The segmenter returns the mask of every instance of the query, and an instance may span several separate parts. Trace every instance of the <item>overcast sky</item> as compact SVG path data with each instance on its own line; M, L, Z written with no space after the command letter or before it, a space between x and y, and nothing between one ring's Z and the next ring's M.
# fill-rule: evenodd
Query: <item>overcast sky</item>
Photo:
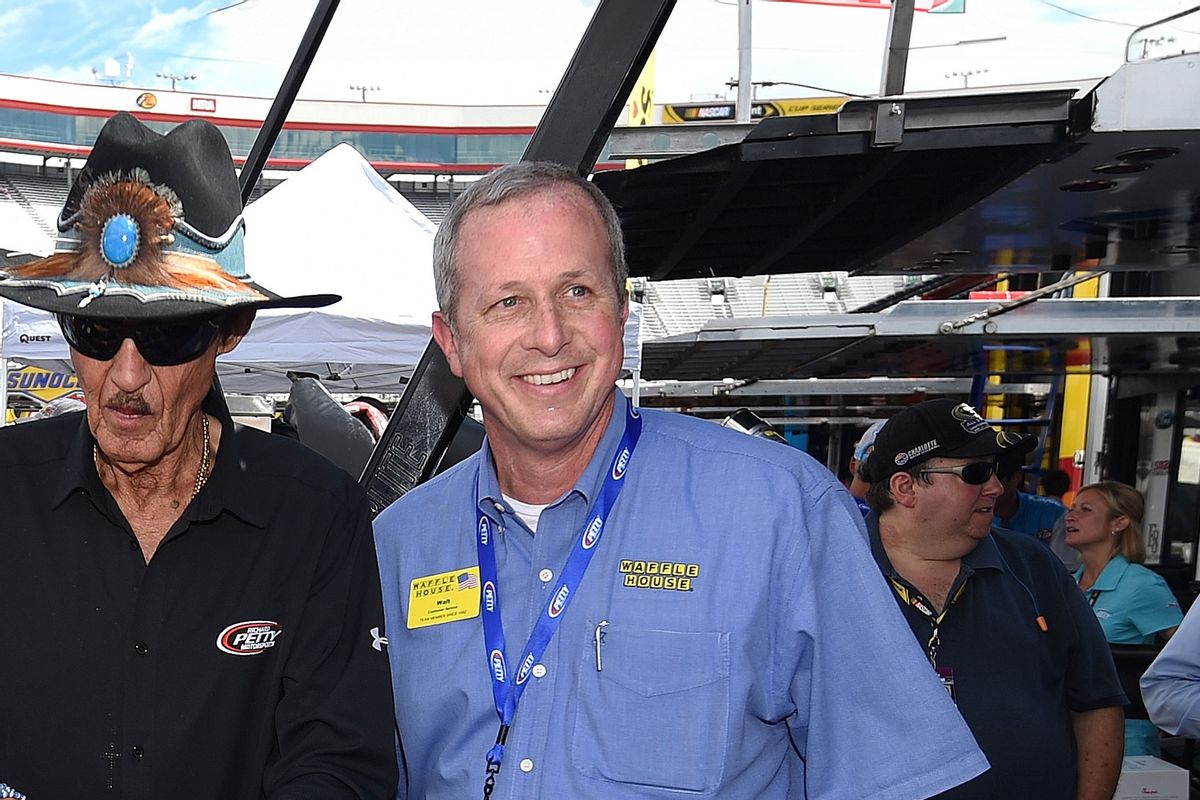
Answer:
M431 103L544 103L557 82L594 10L596 0L343 0L300 97L350 100L361 96L351 85L379 86L367 95L370 100ZM314 0L5 0L0 0L0 72L91 82L94 69L103 74L106 59L116 59L137 87L169 88L158 72L197 76L180 87L210 93L273 95L310 16ZM964 84L979 86L1105 76L1125 59L1126 42L1137 26L1186 8L1191 0L967 0L965 14L917 14L907 81L908 90L943 89ZM888 12L757 0L753 4L753 80L800 82L858 95L878 92ZM656 51L656 100L660 102L729 96L725 82L737 77L738 13L732 0L680 0ZM1170 27L1141 33L1130 51L1134 57L1200 49L1200 13ZM801 87L761 88L759 97L801 97L819 94ZM965 40L1002 37L1002 41L954 45Z

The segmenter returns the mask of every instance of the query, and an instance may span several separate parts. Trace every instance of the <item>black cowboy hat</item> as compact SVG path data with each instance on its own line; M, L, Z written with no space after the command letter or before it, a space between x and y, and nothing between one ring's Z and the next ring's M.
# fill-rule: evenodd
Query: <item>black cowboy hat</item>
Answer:
M106 121L69 194L57 223L60 232L53 255L0 272L0 296L47 311L84 317L166 319L211 314L219 310L327 306L341 297L329 294L282 297L255 283L245 271L243 244L244 224L239 186L228 145L218 129L204 120L187 121L162 136L125 112Z

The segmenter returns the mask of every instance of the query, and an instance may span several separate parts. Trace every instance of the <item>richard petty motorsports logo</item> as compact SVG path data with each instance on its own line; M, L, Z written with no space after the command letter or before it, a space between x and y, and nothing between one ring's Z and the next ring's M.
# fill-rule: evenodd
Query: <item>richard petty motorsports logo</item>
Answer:
M217 637L216 645L219 650L232 655L243 656L257 655L274 646L283 630L278 622L266 620L254 620L235 623L225 628Z
M700 565L695 563L622 559L619 563L619 571L623 578L624 587L688 592L693 591L693 585L700 573Z

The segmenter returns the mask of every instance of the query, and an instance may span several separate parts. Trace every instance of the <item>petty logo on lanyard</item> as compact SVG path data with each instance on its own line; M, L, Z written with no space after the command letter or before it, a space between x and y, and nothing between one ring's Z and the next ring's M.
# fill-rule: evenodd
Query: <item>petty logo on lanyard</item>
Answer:
M583 576L604 530L607 519L620 493L629 462L640 436L642 421L636 409L628 404L625 429L601 489L592 505L560 575L560 579L546 601L525 647L515 675L510 671L506 657L505 635L503 630L496 561L493 523L480 509L477 478L476 503L477 525L477 548L483 587L480 601L488 668L491 675L495 705L500 721L496 742L486 756L487 763L483 794L485 799L492 794L503 758L505 741L517 707L533 666L540 660Z

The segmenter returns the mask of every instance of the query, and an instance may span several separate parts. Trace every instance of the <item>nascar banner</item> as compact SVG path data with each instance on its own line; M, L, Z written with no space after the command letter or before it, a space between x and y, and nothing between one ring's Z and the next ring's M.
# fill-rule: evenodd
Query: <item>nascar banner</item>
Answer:
M882 9L890 9L892 4L890 0L771 0L775 2L785 2L831 6ZM915 10L919 12L940 13L965 13L965 0L915 0Z
M815 98L781 99L755 101L750 108L752 120L781 116L801 116L837 114L848 99L844 97L820 97ZM670 124L735 121L735 104L731 102L704 102L706 103L666 104L662 106L662 124Z

